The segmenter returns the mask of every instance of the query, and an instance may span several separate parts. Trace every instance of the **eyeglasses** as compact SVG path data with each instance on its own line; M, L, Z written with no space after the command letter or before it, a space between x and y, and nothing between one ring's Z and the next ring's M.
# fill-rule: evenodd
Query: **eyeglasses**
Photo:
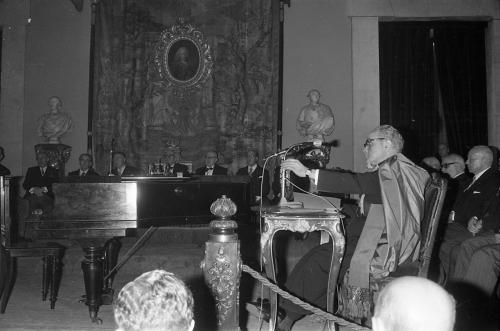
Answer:
M448 163L443 163L441 166L441 167L446 169L447 168L451 165L454 164L458 163L456 162L452 162Z
M363 146L366 148L366 147L370 147L376 139L377 140L384 140L387 138L367 138L369 139L365 139L367 140L365 141Z

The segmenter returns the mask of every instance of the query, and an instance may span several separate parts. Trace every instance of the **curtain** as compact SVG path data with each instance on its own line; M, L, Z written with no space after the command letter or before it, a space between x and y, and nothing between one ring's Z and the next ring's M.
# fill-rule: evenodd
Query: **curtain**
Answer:
M450 150L465 156L470 148L476 145L488 145L487 120L486 70L485 65L485 31L486 24L482 22L457 22L438 25L435 31L437 65Z
M244 165L246 148L257 148L261 155L270 154L276 147L279 52L279 20L277 2L264 0L241 0L227 1L201 0L108 0L98 2L95 25L93 136L96 167L100 173L108 173L111 148L125 152L129 163L147 170L149 164L163 158L169 148L181 149L181 160L193 162L193 168L202 165L206 151L215 150L219 152L219 163L234 169ZM211 74L201 88L180 96L173 91L172 87L164 84L154 61L156 45L162 31L175 25L180 17L200 31L210 48L214 66Z
M379 23L380 53L380 84L381 124L390 124L401 130L405 140L405 153L414 161L420 161L423 157L436 155L440 133L446 133L446 139L452 152L465 155L468 149L474 145L487 143L487 122L484 29L485 23L435 21L437 22L383 22ZM440 101L444 118L444 124L440 118ZM433 54L433 41L435 52L435 58Z
M437 135L439 124L437 105L434 96L434 81L432 61L432 45L429 41L429 32L425 25L417 23L384 23L379 24L380 74L380 116L381 124L390 124L400 130L405 140L404 154L417 163L424 156L433 154L437 144Z

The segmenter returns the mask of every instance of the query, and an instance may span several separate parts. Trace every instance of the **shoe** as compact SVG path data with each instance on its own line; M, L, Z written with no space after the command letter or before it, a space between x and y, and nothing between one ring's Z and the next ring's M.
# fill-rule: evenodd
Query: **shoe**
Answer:
M271 312L271 307L270 303L268 299L264 299L258 298L255 302L251 302L246 304L246 310L253 316L260 318L269 323ZM286 312L282 309L278 308L278 312L277 316L278 320L278 324L286 316Z

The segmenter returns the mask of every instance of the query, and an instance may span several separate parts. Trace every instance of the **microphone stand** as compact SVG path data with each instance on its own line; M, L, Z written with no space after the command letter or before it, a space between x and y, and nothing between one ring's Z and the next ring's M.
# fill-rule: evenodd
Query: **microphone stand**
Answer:
M280 194L281 194L280 200L278 204L278 207L283 208L303 208L303 202L288 201L285 196L285 192L286 184L287 180L289 183L290 179L290 172L291 171L283 169L284 168L280 166L280 170L281 190ZM288 153L284 153L279 155L282 163L286 158L286 154ZM293 192L292 190L292 194L293 196Z
M112 169L112 164L114 145L115 140L113 138L112 140L110 152L109 163L109 169L108 176L113 176Z

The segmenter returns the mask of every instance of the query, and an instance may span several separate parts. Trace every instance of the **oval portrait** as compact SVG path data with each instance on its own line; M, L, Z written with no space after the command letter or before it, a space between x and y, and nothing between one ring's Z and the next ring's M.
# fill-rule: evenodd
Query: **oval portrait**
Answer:
M178 39L170 46L167 59L168 69L172 77L180 81L188 81L196 76L200 65L200 54L197 45L189 39Z

